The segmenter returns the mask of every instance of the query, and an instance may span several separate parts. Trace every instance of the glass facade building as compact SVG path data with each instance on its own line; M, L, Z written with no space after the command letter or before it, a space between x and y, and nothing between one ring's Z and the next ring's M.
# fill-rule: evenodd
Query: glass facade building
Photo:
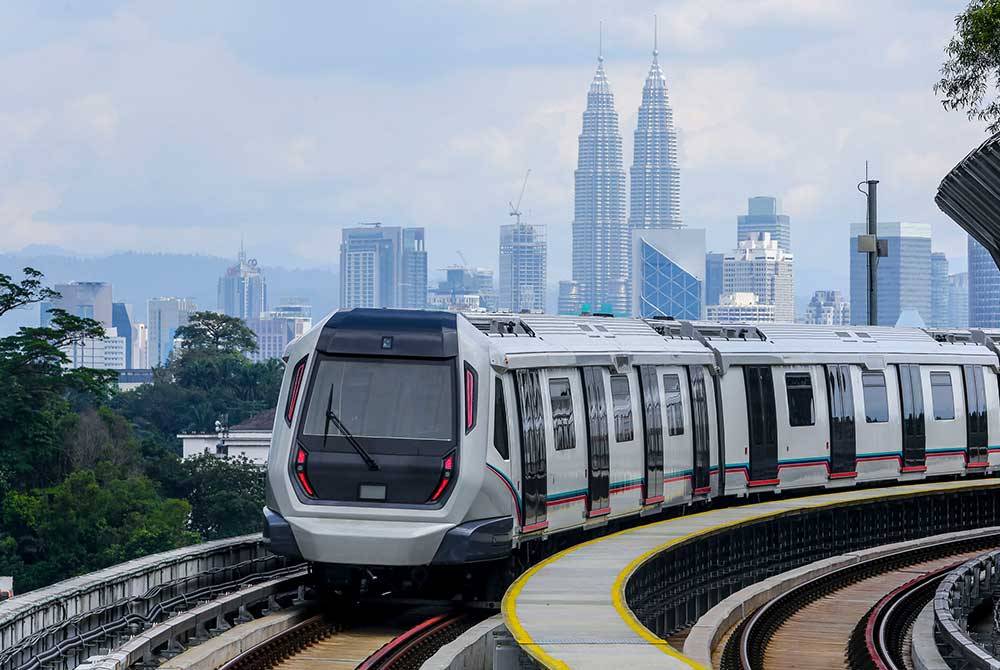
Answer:
M708 252L706 256L705 283L705 299L706 305L714 305L719 304L720 298L723 292L723 269L725 254L720 252Z
M218 308L222 313L245 320L258 319L268 310L267 289L265 277L256 259L247 259L245 251L241 244L237 264L228 268L225 273L218 281Z
M991 255L983 246L970 236L968 240L968 319L970 328L1000 328L1000 271Z
M744 241L752 234L768 233L772 240L776 241L780 249L787 252L791 252L791 230L790 219L787 215L779 214L780 204L777 198L762 196L748 198L748 214L737 216L737 243Z
M425 308L427 299L427 257L424 245L424 228L404 228L374 224L343 229L340 253L341 308L363 307L376 308Z
M633 313L642 317L664 316L679 319L697 320L703 318L705 279L704 271L705 245L705 234L703 230L693 229L634 229L632 235L632 262L634 274L633 289Z
M949 295L949 264L946 255L941 252L933 252L931 256L931 319L929 323L932 327L942 328L952 326L949 317L949 309L948 305Z
M545 312L547 271L547 247L545 227L523 223L501 225L500 230L499 257L499 282L498 305L500 310L516 313L526 312L541 313Z
M899 222L878 222L878 237L887 241L888 256L878 259L878 325L895 326L904 311L916 311L924 323L931 323L932 316L931 283L931 227L926 224ZM851 322L856 325L868 325L867 270L867 254L857 252L857 237L866 233L867 228L865 223L854 223L851 228L850 249L851 301Z

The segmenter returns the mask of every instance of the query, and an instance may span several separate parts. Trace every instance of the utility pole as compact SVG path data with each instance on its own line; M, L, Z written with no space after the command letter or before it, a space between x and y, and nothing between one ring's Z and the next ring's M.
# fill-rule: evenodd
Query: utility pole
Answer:
M868 167L866 161L866 180L858 184L858 190L866 196L867 202L867 234L858 237L858 252L867 254L867 290L868 326L878 326L877 275L878 258L887 256L887 241L878 239L877 232L877 190L878 180L868 178ZM867 190L862 190L861 185L866 184Z

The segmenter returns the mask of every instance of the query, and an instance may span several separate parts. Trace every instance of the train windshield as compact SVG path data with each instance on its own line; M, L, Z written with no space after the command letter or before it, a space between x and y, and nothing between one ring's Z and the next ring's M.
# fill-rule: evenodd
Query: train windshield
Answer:
M321 361L314 380L302 433L308 436L322 437L326 431L329 436L342 436L335 423L327 421L327 407L331 410L353 436L360 438L381 438L419 440L453 441L456 429L453 366L450 361L395 359L332 358Z

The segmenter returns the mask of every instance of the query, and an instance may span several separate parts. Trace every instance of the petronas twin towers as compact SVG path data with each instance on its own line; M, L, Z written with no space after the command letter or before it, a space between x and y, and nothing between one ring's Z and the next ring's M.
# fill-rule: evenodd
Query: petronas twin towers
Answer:
M631 228L681 228L676 134L665 81L654 44L653 60L644 85L634 138L634 153L631 171L631 206L626 218L626 175L623 167L622 140L612 92L605 73L603 56L599 57L597 70L589 89L579 142L578 166L575 175L575 214L573 224L573 278L579 306L589 306L592 311L612 310L615 314L629 314L631 306L630 268Z

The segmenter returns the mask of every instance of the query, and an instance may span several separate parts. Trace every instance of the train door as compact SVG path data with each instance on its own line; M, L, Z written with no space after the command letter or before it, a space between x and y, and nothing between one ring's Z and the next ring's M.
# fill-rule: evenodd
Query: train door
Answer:
M610 513L609 492L610 467L607 406L602 367L589 366L582 368L587 421L588 475L588 516L598 516Z
M845 364L826 365L828 400L830 423L830 475L853 473L856 467L856 431L853 387L850 366Z
M777 483L777 436L776 413L772 371L770 366L747 366L743 369L747 401L749 436L749 485Z
M913 364L900 364L898 368L902 416L902 469L923 469L926 461L926 429L924 411L923 389L920 374L920 366Z
M546 527L547 474L545 437L544 429L545 421L539 375L537 370L518 369L516 373L516 391L520 424L521 474L521 489L524 531L537 530Z
M710 481L710 442L708 400L704 366L690 366L689 371L692 420L693 461L692 486L694 495L706 493L711 490Z
M963 370L965 389L967 420L967 461L970 465L975 464L979 466L985 465L988 460L988 421L984 374L983 365L964 365Z
M663 470L664 466L663 445L663 432L661 408L661 396L655 366L642 364L639 368L640 390L643 413L644 439L644 504L652 504L663 501Z

